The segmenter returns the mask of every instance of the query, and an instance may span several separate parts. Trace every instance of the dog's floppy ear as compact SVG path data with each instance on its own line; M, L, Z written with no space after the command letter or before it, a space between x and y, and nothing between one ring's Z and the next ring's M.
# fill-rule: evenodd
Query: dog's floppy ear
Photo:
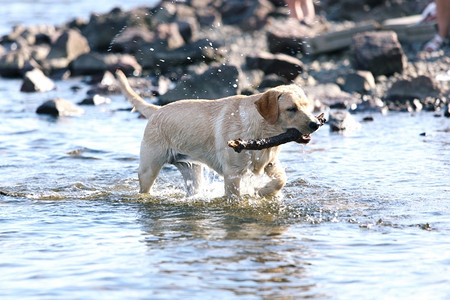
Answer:
M271 90L264 92L260 99L256 100L255 104L259 113L270 125L274 125L277 121L279 112L278 104L278 100L280 93L276 91Z

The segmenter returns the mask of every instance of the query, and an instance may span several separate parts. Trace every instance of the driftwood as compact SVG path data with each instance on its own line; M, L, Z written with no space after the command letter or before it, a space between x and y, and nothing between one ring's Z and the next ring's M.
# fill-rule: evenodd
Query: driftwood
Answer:
M311 138L309 135L302 135L298 130L293 128L289 128L286 132L279 135L267 138L245 140L239 139L233 140L228 142L228 146L234 149L238 154L243 150L260 150L281 145L290 142L294 141L298 143L308 144ZM326 121L323 113L316 118L319 120L321 127Z

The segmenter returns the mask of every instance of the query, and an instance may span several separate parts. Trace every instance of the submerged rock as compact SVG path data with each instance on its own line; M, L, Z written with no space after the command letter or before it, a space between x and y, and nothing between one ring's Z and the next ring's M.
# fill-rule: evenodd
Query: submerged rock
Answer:
M45 102L37 108L36 113L39 114L45 114L50 115L55 117L72 116L78 116L84 113L84 110L67 100L62 98L55 98Z
M330 125L330 130L333 132L341 132L354 130L360 128L360 123L354 119L354 118L348 111L344 110L331 110L329 114L329 118L327 123Z

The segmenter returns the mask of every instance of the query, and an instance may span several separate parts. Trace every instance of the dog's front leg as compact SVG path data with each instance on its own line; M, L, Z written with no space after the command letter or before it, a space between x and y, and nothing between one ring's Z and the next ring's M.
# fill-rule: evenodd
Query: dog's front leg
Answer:
M269 176L271 180L262 188L258 192L259 196L263 197L270 196L276 196L284 186L286 182L287 178L285 171L280 162L277 160L270 163L264 168L265 174Z
M225 193L226 197L231 197L235 196L239 197L240 195L240 185L241 177L237 175L225 175L224 178L225 189Z

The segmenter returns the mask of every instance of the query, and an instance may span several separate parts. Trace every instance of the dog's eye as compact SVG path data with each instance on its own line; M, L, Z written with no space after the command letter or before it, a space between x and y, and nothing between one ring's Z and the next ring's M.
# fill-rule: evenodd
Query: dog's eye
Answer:
M292 112L297 112L298 110L298 108L294 106L295 107L291 107L287 108L287 111Z

